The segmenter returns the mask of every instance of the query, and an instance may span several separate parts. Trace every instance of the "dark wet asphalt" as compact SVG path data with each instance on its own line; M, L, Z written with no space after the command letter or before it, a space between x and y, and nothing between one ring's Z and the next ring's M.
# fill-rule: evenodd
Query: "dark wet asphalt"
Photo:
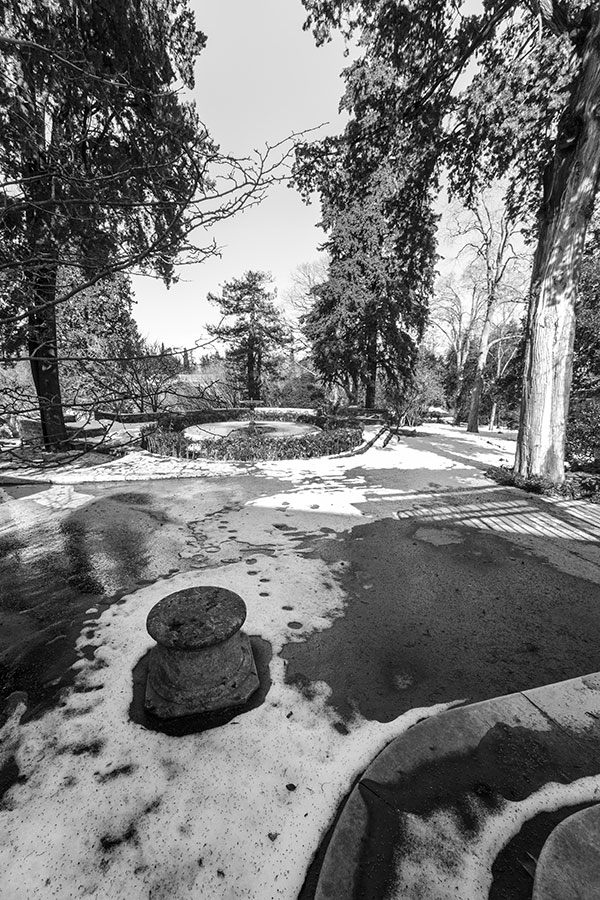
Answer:
M75 659L74 644L87 618L86 610L93 608L100 610L137 586L168 574L177 568L176 549L169 544L158 555L156 535L166 524L166 517L143 493L124 498L118 492L69 512L57 512L53 515L31 504L28 508L34 515L18 518L14 528L4 531L0 540L0 675L3 698L15 690L26 690L32 707L55 697L65 681L64 676Z
M203 522L219 511L233 508L247 497L247 485L243 489L235 480L215 479L208 485L199 480L140 482L130 485L79 485L74 490L89 496L86 503L73 510L48 509L35 502L38 486L3 487L11 499L0 505L3 525L0 531L0 705L13 691L27 691L31 715L41 711L58 699L61 689L71 682L70 665L76 660L75 644L80 634L92 638L94 620L103 609L137 588L188 569L202 567ZM22 501L13 506L12 498Z
M355 527L341 535L318 541L314 552L336 565L341 584L349 599L344 616L335 620L329 629L311 634L306 642L289 644L282 653L287 661L286 679L301 686L322 680L332 688L331 704L346 719L356 710L367 719L390 721L406 710L459 698L475 701L596 671L600 666L597 639L600 627L600 585L566 574L502 536L452 525L454 543L438 546L420 538L420 522L388 518Z

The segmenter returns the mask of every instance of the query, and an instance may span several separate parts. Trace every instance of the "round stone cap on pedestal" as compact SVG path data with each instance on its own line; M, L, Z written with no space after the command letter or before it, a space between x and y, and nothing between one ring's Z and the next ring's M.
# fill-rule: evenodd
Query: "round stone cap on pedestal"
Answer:
M149 633L160 645L176 650L196 650L221 643L239 631L246 617L246 607L243 599L233 592L224 588L211 586L198 586L179 591L169 595L154 606L148 616L146 626Z

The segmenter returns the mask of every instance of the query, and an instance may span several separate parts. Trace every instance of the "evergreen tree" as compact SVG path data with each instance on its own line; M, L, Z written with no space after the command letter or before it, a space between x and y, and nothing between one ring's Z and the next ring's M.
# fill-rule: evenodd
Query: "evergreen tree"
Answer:
M182 100L181 87L193 87L193 65L206 40L197 30L187 0L122 0L115 2L40 0L8 0L0 5L0 229L3 251L0 269L8 284L0 305L6 350L26 345L39 403L46 447L59 447L65 438L57 355L56 306L77 292L117 272L135 267L152 271L168 283L173 278L174 264L182 254L199 261L215 250L192 245L187 238L195 227L209 225L232 214L257 195L273 173L265 157L239 162L219 152L198 117L193 105ZM77 274L71 289L62 293L58 290L58 274L64 267Z
M274 303L275 293L266 290L272 279L268 272L248 271L240 278L224 283L220 297L209 292L208 300L217 305L225 320L215 326L209 326L207 331L227 345L227 356L248 400L262 400L266 376L274 372L277 351L290 341L289 332L281 314Z
M56 310L57 358L61 375L61 395L65 406L77 410L80 415L92 417L97 410L111 410L126 403L123 379L123 360L130 358L135 348L141 347L141 337L132 313L134 303L129 278L120 272L112 278L103 280L76 294ZM77 274L61 270L57 282L58 291L67 292Z
M427 320L427 306L433 283L433 231L435 219L424 202L428 190L420 164L413 158L403 167L391 166L387 148L377 148L372 141L369 109L362 106L366 80L376 80L376 73L354 69L348 73L345 103L354 113L343 137L300 147L295 168L295 182L307 200L314 189L319 192L322 214L321 225L328 234L322 248L329 254L328 280L312 289L317 300L306 318L306 332L312 345L315 364L327 382L342 384L354 403L360 386L364 387L366 407L374 406L377 380L395 389L412 376L417 344ZM420 222L416 230L408 211ZM378 83L377 90L384 92L383 84Z
M577 287L586 233L600 179L600 122L595 112L600 101L600 6L591 0L488 0L474 16L450 0L361 0L303 0L318 40L325 40L332 26L360 32L365 59L356 65L388 73L385 93L367 88L364 102L370 104L369 129L378 154L383 141L404 170L406 159L395 154L399 134L408 154L419 152L424 160L435 159L428 176L430 185L437 181L442 163L448 166L454 190L468 200L495 177L509 177L509 207L536 212L536 250L531 281L522 412L515 469L524 476L544 475L558 481L564 477L565 432L571 376Z

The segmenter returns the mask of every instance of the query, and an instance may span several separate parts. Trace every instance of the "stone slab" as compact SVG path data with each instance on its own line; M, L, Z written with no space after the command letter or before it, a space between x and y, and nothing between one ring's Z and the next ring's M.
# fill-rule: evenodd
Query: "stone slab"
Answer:
M552 719L552 721L570 732L588 751L597 752L600 745L600 672L562 682L525 691L523 693L535 706Z
M341 813L323 861L314 900L381 900L389 895L391 880L403 850L403 817L419 816L425 822L435 810L451 811L469 832L473 808L476 816L486 816L499 799L522 800L549 781L571 781L600 769L598 724L595 717L600 715L600 674L452 709L424 720L391 742L374 760L351 793ZM545 898L537 900L558 900L558 896Z
M538 860L535 876L532 900L597 900L600 895L600 804L583 810L567 818L554 829L545 844Z
M239 631L246 617L246 607L243 599L233 592L222 587L206 586L197 586L170 594L153 607L147 618L147 631L161 646L176 650L196 650L222 643Z

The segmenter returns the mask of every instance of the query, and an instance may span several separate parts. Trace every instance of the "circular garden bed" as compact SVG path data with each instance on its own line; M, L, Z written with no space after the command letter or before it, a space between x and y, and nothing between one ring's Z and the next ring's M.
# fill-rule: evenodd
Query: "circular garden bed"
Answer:
M201 458L225 460L255 461L318 457L348 451L358 446L362 441L362 429L358 426L336 427L335 421L321 423L324 427L317 427L315 423L270 420L246 421L234 420L188 426L180 429L158 424L142 435L142 447L153 453L190 459Z

